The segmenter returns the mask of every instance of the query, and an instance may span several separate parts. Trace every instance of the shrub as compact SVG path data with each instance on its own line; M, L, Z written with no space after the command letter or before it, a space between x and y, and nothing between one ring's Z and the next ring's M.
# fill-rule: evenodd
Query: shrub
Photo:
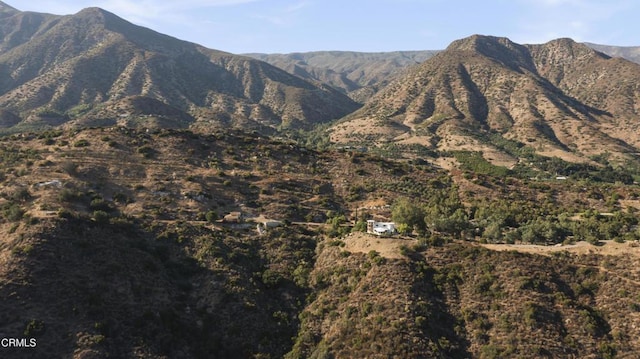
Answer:
M66 209L60 209L58 212L58 217L61 218L69 219L74 217L73 213Z
M62 170L66 173L70 175L75 175L77 172L78 165L70 161L65 161L60 165Z
M278 286L282 280L282 276L278 273L272 270L268 269L266 269L262 274L262 281L265 286L270 288L274 288Z
M77 141L72 145L75 147L88 147L90 144L88 140L84 139L81 139Z
M108 213L102 210L97 210L93 212L92 216L94 220L98 223L104 224L109 222L110 216Z
M119 203L124 204L132 203L134 201L125 194L120 192L113 194L113 199L114 201Z
M23 202L31 198L31 195L27 188L20 188L14 192L10 195L10 199L14 201L21 202Z
M32 319L26 325L23 334L27 337L31 337L35 336L44 332L45 327L44 322L40 320Z
M82 196L82 194L77 191L65 188L60 191L60 192L58 196L59 200L63 202L71 202L79 200Z
M379 252L375 251L376 250L372 250L368 252L368 256L369 258L374 264L378 265L382 265L386 263L386 258L382 257Z
M21 220L23 218L25 211L18 205L16 204L12 204L6 208L3 212L4 215L7 220L12 221L12 222Z
M145 145L138 148L137 151L139 154L143 155L144 158L150 158L154 156L155 152L155 150L151 147L147 145Z
M359 220L354 226L352 229L352 232L366 232L367 228L367 224L366 221L362 220Z
M209 222L213 222L218 219L218 216L216 212L211 210L208 210L205 215L205 219Z
M92 200L90 204L90 208L95 211L103 211L107 212L113 210L108 203L101 198L96 198Z

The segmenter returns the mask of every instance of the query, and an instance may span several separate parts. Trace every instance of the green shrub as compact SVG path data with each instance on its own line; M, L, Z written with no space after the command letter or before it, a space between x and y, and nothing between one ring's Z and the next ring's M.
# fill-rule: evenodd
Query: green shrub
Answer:
M359 220L354 226L352 229L352 232L366 232L367 228L367 224L366 221L362 220Z
M31 195L27 188L22 187L18 189L14 192L10 194L9 198L14 201L19 202L23 202L31 198Z
M103 211L108 212L113 210L109 204L108 202L101 198L96 198L92 200L90 204L90 208L95 211Z
M18 205L14 203L10 205L3 211L4 217L8 220L13 222L21 220L23 218L25 211Z
M266 287L273 288L277 287L283 279L281 275L275 271L274 271L270 269L266 269L262 274L261 278L263 283Z
M102 210L97 210L93 212L92 216L94 220L98 223L104 224L109 222L110 216L108 213Z
M45 326L44 322L40 320L32 319L26 325L23 334L27 337L33 337L40 334L44 332L45 328Z
M71 202L76 201L82 198L82 194L77 191L70 189L65 188L60 191L58 197L61 202Z
M208 211L207 211L205 215L205 219L209 222L213 222L217 220L218 218L217 212L210 210Z
M90 144L88 140L84 139L81 139L77 141L72 145L75 147L88 147Z

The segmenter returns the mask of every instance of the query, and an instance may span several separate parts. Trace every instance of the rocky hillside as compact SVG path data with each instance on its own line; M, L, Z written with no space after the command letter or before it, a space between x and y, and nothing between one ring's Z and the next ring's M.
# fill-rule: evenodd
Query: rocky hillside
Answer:
M357 102L364 103L393 79L401 74L405 68L421 63L434 55L438 51L405 51L378 53L365 53L341 51L321 51L317 52L283 54L246 54L250 56L265 61L300 77L329 85L344 92Z
M0 107L21 119L14 130L71 123L78 125L102 125L123 122L132 125L140 123L178 121L177 127L192 125L250 127L269 132L277 128L305 128L339 118L355 110L359 106L338 91L300 79L263 62L210 49L163 35L127 22L113 14L97 8L90 8L69 16L57 16L18 11L3 5L3 19L0 28ZM174 116L166 114L179 112L183 114Z
M29 358L69 357L214 358L402 357L407 358L442 357L626 357L638 352L638 293L637 219L632 208L640 208L640 196L633 185L593 183L588 181L541 182L466 173L452 176L423 164L394 163L372 155L346 151L318 152L252 134L230 131L202 135L176 130L139 131L117 127L76 131L56 131L0 137L0 319L0 331L5 337L36 338L37 348L2 349L2 357ZM612 257L595 254L577 255L559 248L553 256L494 251L478 247L478 242L567 243L581 239L593 242L584 246L600 250L602 239L618 240L627 250ZM365 218L404 221L416 229L394 239L373 237L360 232ZM237 211L246 219L226 215Z
M394 355L405 358L523 358L624 357L638 351L637 329L633 325L639 318L634 307L638 299L628 291L638 289L638 271L626 272L639 262L636 255L609 257L572 255L565 253L551 257L514 252L495 252L467 245L448 245L417 253L405 248L406 256L402 259L386 259L373 251L368 254L347 252L336 247L322 249L311 276L311 282L318 293L315 300L301 314L301 332L289 357L296 358L319 357L362 357L381 358Z
M306 79L327 84L347 94L357 102L364 103L407 69L417 65L431 58L442 50L425 50L423 51L404 51L373 53L364 53L344 51L322 51L302 53L276 54L268 54L252 53L246 55L266 62ZM613 57L620 57L640 64L640 51L638 47L627 47L613 46L583 43L589 47Z
M350 143L373 141L379 144L391 142L402 145L416 144L441 151L462 150L483 151L487 159L500 159L499 163L516 164L517 157L488 140L491 136L515 142L519 148L526 147L540 155L555 156L574 162L588 161L590 157L606 152L612 157L622 161L634 158L632 153L639 152L640 142L634 131L640 118L640 88L637 81L640 77L640 65L618 58L612 58L568 39L560 39L541 45L518 45L506 39L477 35L451 43L447 49L420 65L412 68L373 98L361 109L347 117L332 129L332 139L337 142Z

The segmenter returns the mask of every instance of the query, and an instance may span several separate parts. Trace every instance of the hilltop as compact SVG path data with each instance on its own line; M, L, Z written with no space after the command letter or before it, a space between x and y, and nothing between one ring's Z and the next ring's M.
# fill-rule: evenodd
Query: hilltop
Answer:
M639 143L634 131L638 123L637 107L639 90L636 79L640 77L640 65L618 58L612 58L569 39L560 39L541 45L521 45L504 38L477 35L453 42L448 48L418 66L412 68L366 103L364 107L346 117L331 128L331 140L341 143L376 145L421 146L427 149L441 151L480 151L485 159L510 168L520 162L523 153L503 148L505 143L547 157L557 157L570 162L587 163L596 156L606 152L614 162L636 161Z

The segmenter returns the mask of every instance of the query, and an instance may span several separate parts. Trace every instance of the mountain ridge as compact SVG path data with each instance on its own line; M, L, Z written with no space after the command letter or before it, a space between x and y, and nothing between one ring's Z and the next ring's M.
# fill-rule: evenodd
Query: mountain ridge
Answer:
M621 158L631 159L630 153L638 151L638 139L630 130L638 123L638 86L631 80L623 78L622 73L631 78L640 78L640 65L621 59L613 58L568 39L555 40L543 45L518 45L505 38L476 35L468 38L455 41L445 50L418 66L412 68L374 97L361 109L348 116L339 124L333 127L332 138L339 142L357 141L357 137L375 139L380 143L387 141L399 143L418 143L434 149L447 150L462 149L477 150L501 154L491 143L478 142L477 135L497 133L508 139L536 148L537 153L549 156L558 156L570 161L589 161L588 157L599 153L600 149L592 148L593 140L602 145L602 152L608 151ZM376 123L375 128L367 129L361 126L364 122Z
M6 36L3 45L6 49L0 56L0 65L8 75L0 79L0 105L22 118L25 124L53 124L37 117L39 113L58 114L55 124L69 122L68 112L77 106L102 107L98 110L113 124L119 120L118 101L129 96L146 96L162 101L183 111L203 123L201 127L212 126L244 125L272 132L278 127L309 128L315 124L339 118L359 106L335 90L310 83L267 64L249 58L209 49L134 25L104 10L97 8L87 8L74 15L54 16L18 12L8 19L22 19L34 17L39 21L24 26L23 36ZM91 109L78 119L81 123L92 116Z
M365 102L370 96L378 91L388 83L391 79L408 66L414 65L424 61L431 57L436 51L428 51L361 52L335 51L319 51L303 53L279 54L266 54L250 53L245 55L259 59L306 79L318 82L326 83L347 94L353 99L361 103Z
M428 59L442 50L424 50L420 51L363 52L337 51L317 51L298 53L279 54L257 53L249 53L245 55L262 60L298 76L312 80L326 83L346 93L355 100L361 103L365 102L392 80L394 76L398 76L412 65L416 65ZM623 47L600 45L585 43L587 45L612 57L622 57L640 64L640 52L639 47Z

